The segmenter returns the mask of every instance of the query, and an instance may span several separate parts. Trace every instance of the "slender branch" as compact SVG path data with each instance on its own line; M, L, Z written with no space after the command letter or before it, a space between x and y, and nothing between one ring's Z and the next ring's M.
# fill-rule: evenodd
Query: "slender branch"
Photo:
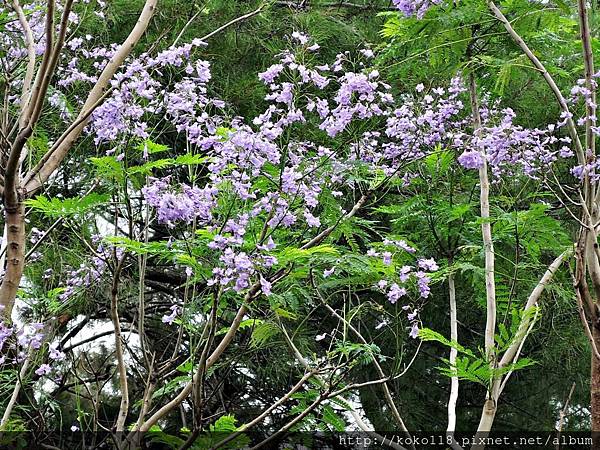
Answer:
M537 321L539 313L539 309L536 309L533 318L530 322L528 327L524 333L522 339L521 339L513 359L513 362L516 363L522 351L525 341L532 331L534 326ZM504 390L508 382L514 371L512 367L506 374L503 379L499 378L495 380L493 391L497 393L496 402ZM498 389L496 387L501 380ZM518 333L517 331L517 336L519 336Z
M146 432L159 420L180 404L191 393L193 388L199 381L200 372L197 371L190 382L188 382L178 395L154 413L151 417L141 424L138 430L140 432ZM229 345L233 339L244 317L248 311L248 307L244 303L239 309L227 332L217 347L209 357L206 362L206 370L211 367L218 359ZM246 300L250 300L250 295L246 294Z
M554 260L547 269L542 277L530 294L524 308L525 311L537 305L540 297L546 287L551 281L566 257L572 254L572 249L570 249L565 251ZM517 361L515 355L520 344L525 340L526 336L525 332L528 327L531 320L530 316L526 316L519 325L514 339L511 345L502 356L498 365L500 367L504 367Z
M237 431L213 446L210 450L215 450L230 442L246 431L250 428L258 424L275 409L290 399L290 397L300 389L304 385L306 381L318 372L316 369L306 372L303 377L284 395L266 409L261 414L251 421L239 427Z
M357 203L353 206L352 210L346 214L340 217L337 222L332 225L324 230L300 248L304 249L308 249L313 247L319 244L329 236L335 229L341 221L351 218L357 213L360 208L364 206L370 195L370 191L361 196Z
M578 13L580 28L580 35L582 43L584 66L584 74L587 88L590 92L590 97L586 101L586 121L585 125L586 137L586 150L589 150L591 154L595 156L595 136L593 132L593 127L595 123L596 105L595 82L593 81L594 67L590 28L588 16L587 0L578 0Z
M450 337L452 342L458 342L458 333L456 295L454 273L450 272L448 276L449 301L450 317ZM451 386L447 410L448 408L448 422L447 431L450 435L456 430L456 406L458 397L459 381L457 376L451 376ZM452 367L455 365L458 352L455 347L450 347L449 363Z
M250 450L257 450L261 448L274 440L279 438L283 434L285 433L296 424L302 420L315 409L325 400L328 398L326 393L321 393L311 404L307 406L305 410L274 433L256 445L250 448Z
M19 119L18 124L21 130L30 124L35 105L41 93L42 84L52 57L54 29L54 0L48 0L47 7L45 27L45 31L46 37L44 54L33 85L31 89L31 95L26 108L23 108Z
M70 124L67 128L58 138L51 147L40 159L34 168L29 171L25 176L23 180L23 184L25 187L26 196L30 197L35 191L42 186L34 183L34 187L26 187L33 182L32 181L35 176L44 166L50 158L65 142L77 128L86 123L89 118L98 106L100 106L104 101L112 92L113 88L109 87L95 103L91 107L84 111L82 110L76 120Z
M22 113L28 103L31 86L35 70L36 55L35 50L35 42L31 28L22 8L20 5L18 0L12 0L12 6L17 16L24 33L28 57L28 61L22 89L20 108ZM19 125L20 127L24 126L23 120Z
M566 115L566 121L569 132L574 144L579 164L585 164L586 158L585 153L569 108L565 99L553 78L542 63L529 48L522 38L514 29L511 24L502 12L492 0L488 0L487 3L489 8L497 19L501 22L511 37L531 62L540 72L553 93L561 109Z
M557 432L556 437L556 450L560 450L560 437L562 429L567 413L568 408L573 394L576 386L576 382L573 382L572 386L561 410L559 414L559 419L556 428Z
M120 322L119 318L118 301L119 280L126 256L124 255L118 260L113 279L111 290L111 317L114 329L115 343L115 351L117 362L117 366L121 396L120 406L115 425L115 430L118 434L124 431L129 408L129 398L127 372L124 357Z
M206 369L210 368L220 357L233 340L242 321L248 310L248 304L261 293L261 283L255 283L249 290L245 296L242 304L239 308L234 319L227 332L217 347L209 357L206 363ZM192 391L193 386L197 383L198 379L195 376L200 374L197 372L190 382L187 383L179 394L157 411L138 428L140 432L148 431L150 427L180 404ZM370 195L364 194L354 206L351 211L341 217L335 225L330 226L310 241L301 247L303 249L311 248L317 245L330 235L342 219L346 219L354 216L367 200ZM271 279L273 283L280 280L284 276L286 271L282 269L274 275Z
M381 384L386 401L392 412L392 416L399 427L406 434L407 438L411 439L411 436L394 402L389 388L386 381ZM345 324L357 337L363 344L369 344L363 336L352 324L334 310L325 300L318 289L313 283L313 288L320 298L321 302L332 315ZM373 363L377 371L382 379L386 379L388 378L376 358L374 358Z
M63 9L58 36L54 45L52 38L49 44L51 48L51 52L47 66L45 70L41 75L41 80L39 84L39 88L36 96L32 100L30 104L30 111L28 111L28 124L32 129L39 119L46 97L46 95L51 79L55 72L62 49L65 41L71 9L74 0L66 0ZM50 24L53 28L53 22L49 16ZM53 36L54 30L52 30L51 36Z
M587 337L590 343L593 355L600 361L600 353L598 348L594 339L586 317L584 309L580 291L576 287L575 291L578 305L578 312Z
M490 218L489 192L490 186L488 175L487 161L487 157L484 153L482 156L482 165L479 170L480 188L480 214L482 222L481 226L485 257L486 316L485 343L485 351L487 357L493 365L492 359L494 347L494 340L496 321L496 293L494 273L494 265L495 261ZM469 87L474 130L477 135L481 128L481 119L474 75L471 71L469 75Z
M68 346L64 347L63 352L67 353L71 351L75 348L90 342L92 342L100 338L114 334L114 329L112 330L108 330L83 339L82 340ZM120 333L129 332L133 332L130 328L121 326Z
M89 115L102 97L112 78L121 65L145 32L154 13L158 0L146 0L137 22L127 38L110 59L104 68L97 81L88 95L79 115L78 120L84 115ZM88 119L82 121L68 133L60 144L45 160L42 166L36 166L26 177L25 190L29 195L39 189L51 175L55 172L70 149L83 130Z
M175 39L172 44L173 47L176 46L179 41L185 32L196 18L204 11L205 11L205 7L204 6L197 9L199 10L194 14L193 15L182 28Z
M225 24L206 35L200 38L201 41L205 41L218 34L233 25L240 22L252 17L260 13L264 9L266 5L263 4L255 10L251 12L238 17Z
M486 323L484 340L486 357L491 371L495 368L496 363L495 346L496 308L496 298L494 264L495 260L490 219L489 190L489 183L487 161L487 155L482 154L482 165L479 170L480 190L480 205L481 227L485 258L486 318ZM487 392L477 432L489 432L493 423L497 407L497 397L495 391L491 390ZM469 72L469 88L474 130L476 134L480 133L482 123L480 114L474 74ZM473 445L471 450L481 449L481 445Z
M384 376L382 379L370 381L363 383L352 384L336 391L327 393L326 398L334 398L350 390L357 389L364 386L379 384L385 385L389 378ZM390 441L385 439L376 433L372 432L357 414L351 410L350 412L360 428L364 431L372 435L382 443L398 450L407 450L403 447L398 445L394 446ZM310 365L293 342L285 327L281 326L281 329L288 344L294 354L295 357L305 369L309 369ZM320 376L315 374L315 379L325 386L326 382ZM355 329L353 330L359 337L359 339L365 339ZM340 318L339 314L332 309L330 309L337 318ZM415 448L413 443L409 447L414 450ZM345 321L346 325L352 327L349 322ZM412 443L412 439L409 441Z
M366 424L364 422L357 412L351 410L350 413L358 427L364 432L366 433L382 444L390 447L396 450L406 450L405 448L391 440L384 437L374 431Z
M504 378L500 377L494 379L488 393L488 397L483 408L477 433L477 436L485 436L491 430L497 409L497 404L499 397L505 386L508 379L512 373L510 370ZM526 339L532 329L534 322L530 315L525 315L519 326L510 346L503 355L497 367L505 367L517 361ZM525 311L537 305L541 295L566 257L571 254L572 250L570 249L563 253L552 262L536 286L532 291L529 296L524 309ZM476 443L470 448L472 450L485 448L481 443Z
M30 350L25 359L18 374L18 378L14 387L13 392L4 412L2 418L0 422L0 430L4 430L9 420L13 409L17 401L23 382L23 380L26 374L30 364L32 356L32 350ZM2 437L0 433L0 438Z

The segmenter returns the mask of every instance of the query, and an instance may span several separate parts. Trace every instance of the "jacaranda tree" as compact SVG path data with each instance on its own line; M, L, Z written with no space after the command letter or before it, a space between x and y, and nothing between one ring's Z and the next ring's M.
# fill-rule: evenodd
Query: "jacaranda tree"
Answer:
M265 91L259 114L242 114L212 86L210 38L269 9L292 6L273 1L246 12L206 36L168 42L142 40L160 6L156 0L147 0L125 41L107 44L89 31L89 24L102 19L109 7L103 2L35 2L22 5L15 0L0 9L2 70L0 136L4 228L0 297L3 319L0 329L2 410L0 429L10 440L27 431L55 446L97 445L108 434L117 448L138 448L148 439L173 448L260 448L295 431L361 430L395 448L405 448L378 435L360 409L361 391L377 387L393 430L399 430L411 448L410 409L401 407L403 392L397 385L432 340L450 349L439 370L450 379L445 428L449 447L462 448L452 433L461 427L456 414L460 380L476 383L486 393L476 400L481 411L474 434L485 435L492 430L502 395L514 372L534 364L525 346L542 312L541 301L552 283L568 284L592 348L591 429L600 429L597 297L600 293L600 266L596 233L598 218L595 166L595 80L587 4L578 4L585 72L567 97L493 1L485 4L554 93L560 113L552 122L530 128L479 84L471 64L453 65L453 75L433 86L420 83L402 90L382 74L391 51L368 45L324 59L317 39L298 29L287 35L287 47L256 76ZM502 259L522 244L509 240L510 215L494 210L495 185L534 183L567 211L562 222L576 231L576 243L541 203L519 212L537 233L552 230L553 246L532 238L525 256L537 264L527 280L503 270ZM482 296L481 343L462 345L457 329L464 309L457 302L456 283L461 271L480 268L482 276L472 281ZM394 0L394 21L410 15L425 20L431 7L451 15L454 5ZM449 316L450 330L435 329L427 312L433 303ZM412 229L405 215L421 207L425 231ZM437 287L443 285L449 301L436 302ZM431 216L444 217L448 225L442 232ZM426 188L441 185L434 200ZM202 8L184 26L202 19ZM439 176L462 180L444 185ZM497 298L508 291L509 306Z

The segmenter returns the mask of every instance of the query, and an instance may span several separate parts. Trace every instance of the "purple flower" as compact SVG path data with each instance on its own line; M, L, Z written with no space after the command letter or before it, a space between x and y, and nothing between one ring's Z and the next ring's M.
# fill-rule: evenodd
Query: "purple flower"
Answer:
M410 266L404 265L400 270L400 275L399 277L401 282L405 282L408 280L410 272L411 272L412 268Z
M295 31L291 35L293 39L297 41L301 44L303 45L307 43L309 39L309 36L305 34Z
M180 193L176 193L171 190L167 179L153 179L153 183L143 188L142 192L149 205L157 208L159 222L174 226L174 223L180 221L190 222L195 219L201 223L207 223L212 217L212 210L216 205L216 197L218 190L210 185L203 188L193 187L182 185Z
M430 289L429 285L430 279L425 273L426 272L418 271L415 275L417 279L417 284L420 294L422 298L428 298L430 293Z
M173 305L169 308L171 309L171 314L167 315L163 315L162 320L163 323L170 325L172 325L174 321L177 317L179 312L179 308L177 305Z
M472 150L474 151L464 151L458 158L458 162L464 167L468 169L480 169L483 165L483 158L480 152Z
M387 252L387 251L382 253L382 259L384 264L389 266L390 265L391 265L392 260L392 256L391 252Z
M51 367L47 364L42 364L39 368L35 370L35 374L40 375L38 376L43 376L51 372Z
M420 19L424 16L428 9L435 5L441 3L441 0L431 0L433 1L425 0L393 0L394 5L402 12L408 17L415 15Z
M402 288L397 285L399 284L393 283L390 287L390 288L387 294L390 303L395 304L398 300L399 299L407 294L406 288Z
M274 64L268 68L265 72L260 73L257 77L266 84L270 84L274 82L275 78L283 71L284 67L282 64Z
M360 53L367 58L373 58L374 56L374 52L370 49L362 49L361 48Z
M257 248L261 250L269 251L274 249L276 246L276 245L271 235L269 237L267 240L266 244L261 245L257 245Z
M319 227L321 224L320 219L316 217L311 214L308 210L304 210L304 216L309 227Z
M418 336L419 328L417 323L415 322L416 323L412 323L412 325L411 329L408 335L414 339L416 339Z
M21 329L17 331L17 341L20 346L25 347L30 347L34 349L39 349L42 345L42 341L44 336L43 329L45 324L39 323L34 323L30 324L24 325Z
M58 343L54 343L49 346L49 358L53 360L60 361L64 360L66 356L64 352L58 350Z
M259 279L262 291L263 292L265 296L269 296L271 293L271 283L265 279L261 274Z
M418 260L418 266L421 268L431 272L435 271L439 269L439 267L433 258L427 259L422 258Z
M564 146L560 148L559 155L564 158L572 157L574 154L570 147L566 146Z

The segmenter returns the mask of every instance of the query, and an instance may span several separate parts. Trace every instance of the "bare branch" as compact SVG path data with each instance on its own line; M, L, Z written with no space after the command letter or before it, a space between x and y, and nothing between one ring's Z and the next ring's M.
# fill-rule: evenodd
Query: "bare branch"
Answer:
M19 22L23 30L25 37L25 41L27 50L28 60L25 76L23 80L23 84L20 104L21 112L24 110L29 100L29 96L35 70L36 55L35 50L35 43L32 31L28 21L18 0L12 0L12 6L18 17ZM25 126L22 121L18 126Z
M77 119L78 125L72 128L57 147L50 149L43 158L44 164L36 165L24 178L25 191L30 195L39 189L57 169L74 143L78 138L83 130L91 113L99 104L112 78L146 30L153 15L158 0L147 0L136 24L129 35L108 62L88 96Z
M540 72L553 93L562 111L567 115L566 120L570 135L574 143L579 164L584 164L586 160L585 153L574 122L566 101L560 90L556 84L553 78L542 63L529 48L522 38L514 29L511 24L502 12L492 0L488 0L487 3L489 8L497 19L501 22L511 37L531 62Z

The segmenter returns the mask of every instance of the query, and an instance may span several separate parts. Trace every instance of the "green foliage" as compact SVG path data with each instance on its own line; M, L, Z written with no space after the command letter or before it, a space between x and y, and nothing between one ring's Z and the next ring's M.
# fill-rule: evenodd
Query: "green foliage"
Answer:
M125 172L122 164L118 161L116 157L112 156L104 156L102 157L91 157L90 161L95 167L95 171L98 176L102 178L110 180L114 180L118 182L122 182L124 178Z
M521 358L516 363L507 365L500 368L491 368L487 361L481 358L474 359L467 357L457 357L455 365L450 365L450 362L444 358L443 361L449 366L445 367L438 367L439 371L448 377L456 377L460 380L468 381L482 385L489 389L492 381L510 372L513 372L533 365L535 362L527 358Z
M332 357L336 357L338 354L342 355L350 361L352 366L353 365L365 366L372 363L375 359L380 357L381 353L381 349L375 344L370 344L354 343L345 341L343 342L338 342L336 348L332 353Z
M436 341L448 347L456 349L460 353L464 354L472 358L476 357L474 352L460 345L458 342L449 340L439 333L427 328L421 328L418 333L418 337L425 342L432 341Z
M461 380L473 382L484 386L490 388L492 382L507 373L519 370L535 364L535 362L528 358L521 358L515 363L508 364L501 367L491 366L484 354L480 351L481 356L477 356L475 352L462 346L455 341L451 341L442 336L441 334L427 328L419 329L419 338L423 341L436 341L450 348L454 348L461 355L457 356L455 364L451 364L448 359L442 357L442 361L448 366L437 368L441 373L449 377L457 377ZM521 321L516 321L512 324L509 335L509 331L504 325L500 326L500 334L495 337L496 341L501 346L496 348L497 353L505 350L517 339L522 338L523 334L517 334L517 330ZM533 313L530 311L525 311L521 320L529 320Z
M235 425L238 421L233 415L229 414L222 416L209 426L209 430L203 433L199 438L195 440L192 448L200 450L207 450L214 447L218 443L227 438L233 433L237 433L240 429ZM220 448L233 449L244 448L251 442L249 438L246 434L240 432L239 435Z
M91 193L83 197L78 197L62 199L56 198L49 199L42 195L38 196L34 199L25 200L25 205L52 218L77 216L89 212L93 209L107 202L110 197L106 194Z
M302 266L309 261L317 262L322 258L328 256L334 256L338 254L337 250L329 245L318 245L308 249L287 247L278 252L275 253L280 266L285 266L290 263L294 263Z
M251 347L256 348L260 348L265 347L271 345L273 338L280 335L280 329L275 323L271 322L262 322L255 327L252 332L251 337L250 343ZM281 315L281 310L279 310L279 315Z

